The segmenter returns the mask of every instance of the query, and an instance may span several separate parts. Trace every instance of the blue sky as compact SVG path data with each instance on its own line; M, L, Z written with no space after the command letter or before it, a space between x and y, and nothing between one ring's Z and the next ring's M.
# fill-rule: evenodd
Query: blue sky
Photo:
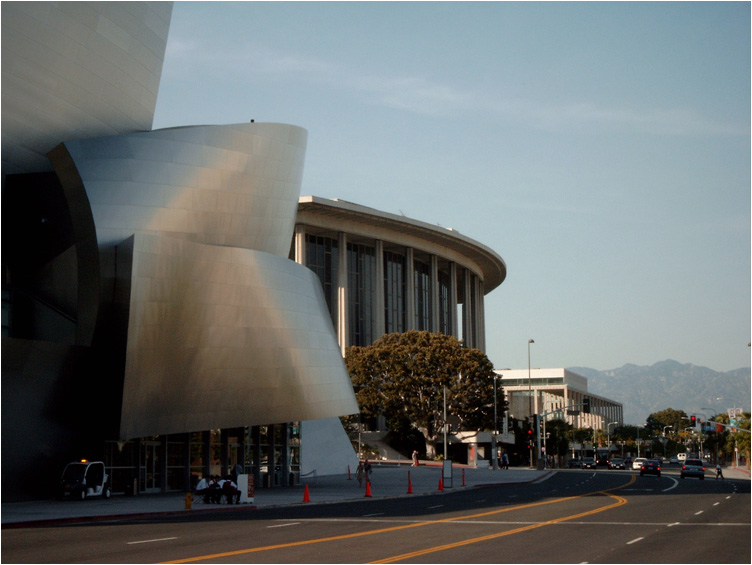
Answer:
M532 367L585 366L603 370L670 359L723 371L750 366L750 99L750 2L599 3L413 2L175 2L153 128L183 125L276 122L295 124L309 130L302 194L338 198L457 230L497 251L507 263L507 281L486 297L487 354L497 368L526 368L528 339L532 339Z

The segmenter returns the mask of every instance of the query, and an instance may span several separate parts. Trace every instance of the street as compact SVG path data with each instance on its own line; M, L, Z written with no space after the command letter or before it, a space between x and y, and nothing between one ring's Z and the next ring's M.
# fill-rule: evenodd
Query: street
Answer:
M229 515L139 518L95 525L73 525L3 531L2 540L2 562L25 563L362 563L640 563L658 561L665 563L750 563L750 481L681 479L674 473L642 477L630 471L561 471L541 483L499 485L443 494L278 508L254 509Z

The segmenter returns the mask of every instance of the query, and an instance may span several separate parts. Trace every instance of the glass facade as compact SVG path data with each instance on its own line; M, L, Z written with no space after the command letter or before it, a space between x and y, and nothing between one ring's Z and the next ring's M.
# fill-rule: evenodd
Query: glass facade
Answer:
M431 266L418 260L414 261L415 301L415 329L422 331L431 331Z
M384 333L397 333L406 331L406 308L405 299L406 277L406 257L392 252L384 251L384 290L385 312L385 326Z
M439 332L448 335L452 335L453 325L453 316L451 296L451 282L449 273L440 270L438 278L439 308Z
M349 345L364 346L370 345L375 339L375 295L376 273L375 248L361 244L347 243L348 293L347 299L349 332Z
M338 284L339 245L337 239L307 234L306 239L306 266L316 273L321 282L327 304L333 323L336 327L338 312L338 302L337 298Z

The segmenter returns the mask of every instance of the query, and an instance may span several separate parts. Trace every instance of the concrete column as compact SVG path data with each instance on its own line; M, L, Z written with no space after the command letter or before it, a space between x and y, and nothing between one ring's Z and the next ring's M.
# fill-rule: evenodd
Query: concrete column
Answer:
M306 264L306 237L305 226L301 224L296 224L294 236L294 259L296 263L304 265Z
M439 293L438 270L438 257L432 254L430 257L430 267L431 271L430 286L431 307L430 318L430 324L431 332L436 333L439 331Z
M478 296L477 307L478 325L477 323L478 331L478 349L484 352L486 351L485 322L484 293L484 282L478 278Z
M463 338L464 342L467 347L474 347L475 336L473 334L471 307L472 284L471 277L469 270L463 267L464 288L463 299L462 318Z
M338 272L337 276L338 280L337 299L338 304L337 311L337 337L343 358L348 344L348 319L347 298L348 276L347 253L347 235L343 232L338 233Z
M415 318L415 286L414 263L414 249L409 247L406 250L406 289L405 291L406 295L405 299L406 309L406 330L412 330L416 329Z
M383 240L376 240L375 245L375 262L376 260L375 271L376 280L375 289L375 330L374 339L378 339L386 333L385 312L384 274L384 267L383 244Z
M450 286L450 300L451 322L451 332L454 337L459 337L459 325L457 312L458 304L457 266L455 262L451 262L449 266Z

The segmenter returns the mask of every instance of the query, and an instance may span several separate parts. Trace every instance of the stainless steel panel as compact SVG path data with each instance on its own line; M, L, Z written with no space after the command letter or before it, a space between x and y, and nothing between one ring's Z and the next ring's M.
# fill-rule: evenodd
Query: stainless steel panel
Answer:
M147 130L151 128L173 2L3 2L2 11L2 174L52 170L45 154L63 140Z
M70 141L64 144L91 201L100 246L112 246L138 231L168 235L202 243L259 250L287 257L296 216L307 138L305 130L294 125L249 123L224 126L196 126L101 138Z
M133 241L133 267L121 433L123 439L150 435L330 417L354 413L358 410L349 376L341 357L319 281L310 270L282 257L252 250L205 245L167 237L138 234Z

